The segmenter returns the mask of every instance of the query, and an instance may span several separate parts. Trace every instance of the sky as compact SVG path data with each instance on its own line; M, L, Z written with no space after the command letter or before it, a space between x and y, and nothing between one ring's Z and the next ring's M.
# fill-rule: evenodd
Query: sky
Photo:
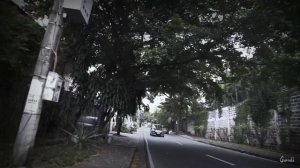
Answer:
M154 113L157 108L160 104L161 103L165 101L165 98L168 98L164 95L160 95L156 96L153 103L152 103L146 98L145 98L142 100L144 104L149 105L150 109L149 111L150 113Z

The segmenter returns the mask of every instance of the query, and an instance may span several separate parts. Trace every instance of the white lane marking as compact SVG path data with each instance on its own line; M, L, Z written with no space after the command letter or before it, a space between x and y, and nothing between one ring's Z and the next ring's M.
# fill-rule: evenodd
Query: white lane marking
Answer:
M226 161L213 156L207 154L205 155L211 158L215 159L228 164L232 166L235 166L235 164L231 163Z
M259 156L255 156L254 154L242 152L243 151L237 151L233 149L224 148L222 147L216 146L209 144L207 144L202 142L196 141L203 144L214 148L218 148L219 150L223 150L228 151L234 153L238 153L242 155L245 155L247 157L251 157L267 161L277 163L279 162L277 161L266 158L261 157Z
M151 154L150 155L150 151L148 143L147 138L145 138L144 131L143 129L143 136L146 143L146 146L148 158L149 160L150 168L154 168L154 165Z
M183 144L179 142L174 142L176 143L182 146L183 146Z
M229 149L222 147L216 146L202 142L203 141L199 141L193 138L186 136L179 135L182 137L186 139L192 140L193 141L197 143L197 142L202 144L208 146L220 149L221 150L229 151L235 153L239 153L243 155L246 155L248 157L252 157L263 160L271 162L278 163L278 161L273 160L266 158L261 157L259 156L255 156L254 154L242 152L243 151L237 151L233 149Z

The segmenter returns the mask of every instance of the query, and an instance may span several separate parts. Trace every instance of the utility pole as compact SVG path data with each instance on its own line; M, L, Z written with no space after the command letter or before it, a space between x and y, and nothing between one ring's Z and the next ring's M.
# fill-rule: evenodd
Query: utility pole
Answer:
M62 33L63 11L63 0L54 0L54 2L50 16L49 21L42 43L37 62L36 63L33 76L23 112L21 122L18 131L16 140L14 146L13 156L15 165L20 166L24 165L27 159L27 155L34 145L36 135L42 110L42 98L47 77L50 67L53 55L56 55L56 48L60 39L60 34Z

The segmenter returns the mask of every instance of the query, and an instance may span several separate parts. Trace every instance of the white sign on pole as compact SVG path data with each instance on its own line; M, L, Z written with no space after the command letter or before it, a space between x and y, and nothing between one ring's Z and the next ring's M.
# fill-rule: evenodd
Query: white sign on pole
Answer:
M65 11L67 14L67 19L68 17L70 21L78 23L83 23L88 24L88 21L90 17L93 4L93 0L64 0L63 7Z
M29 91L25 106L24 111L25 112L33 114L37 114L38 112L40 98L42 93L43 86L43 82L42 82L35 78L33 78L31 82L31 86Z

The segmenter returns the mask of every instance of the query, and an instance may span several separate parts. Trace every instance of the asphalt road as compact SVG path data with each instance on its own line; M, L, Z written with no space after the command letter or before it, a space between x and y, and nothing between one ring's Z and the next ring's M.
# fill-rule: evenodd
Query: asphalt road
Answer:
M298 166L288 164L280 163L278 157L278 162L234 151L198 142L175 135L165 135L165 137L157 137L149 136L150 132L149 128L144 128L143 133L146 143L150 168L216 168L233 168L231 167L245 168L293 168Z

